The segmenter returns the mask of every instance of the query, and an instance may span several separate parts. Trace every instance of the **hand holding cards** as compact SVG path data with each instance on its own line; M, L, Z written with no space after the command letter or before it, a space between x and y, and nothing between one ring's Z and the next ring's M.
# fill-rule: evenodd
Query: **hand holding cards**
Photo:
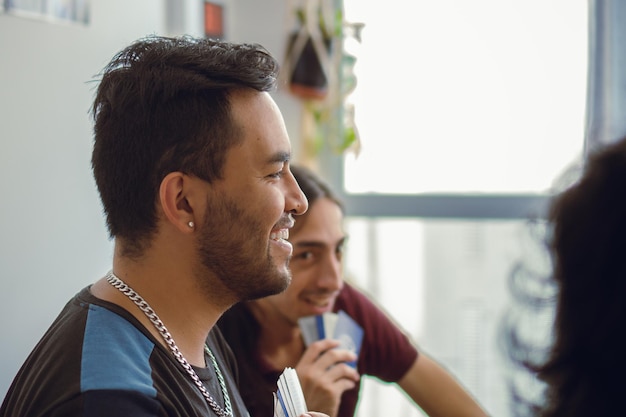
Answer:
M349 316L344 311L340 311L336 314L331 312L316 316L311 316L300 318L298 322L301 329L304 341L307 347L316 340L325 339L331 339L338 340L340 344L339 348L351 351L358 356L360 350L363 337L363 329ZM347 363L352 367L356 367L356 362Z
M287 367L280 376L278 382L278 390L274 394L274 417L298 417L307 411L305 400L296 371L292 368Z

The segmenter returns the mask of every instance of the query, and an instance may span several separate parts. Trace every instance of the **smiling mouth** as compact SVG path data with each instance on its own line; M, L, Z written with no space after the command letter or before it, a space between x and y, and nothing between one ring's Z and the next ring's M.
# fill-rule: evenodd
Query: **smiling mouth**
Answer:
M289 238L289 230L287 229L281 229L279 230L270 234L270 239L275 241L286 240Z
M332 299L328 298L318 299L306 298L306 302L316 307L325 308L323 307L328 307L331 303Z

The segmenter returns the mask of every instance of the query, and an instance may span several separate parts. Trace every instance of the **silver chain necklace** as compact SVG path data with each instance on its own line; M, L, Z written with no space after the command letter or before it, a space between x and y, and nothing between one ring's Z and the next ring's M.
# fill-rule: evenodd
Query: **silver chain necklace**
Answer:
M143 298L130 287L126 284L110 270L105 277L108 282L134 302L153 324L164 340L169 347L174 356L186 371L205 398L212 410L220 417L233 417L233 414L230 400L223 376L215 358L209 347L205 343L205 351L211 360L217 376L224 399L225 406L223 409L210 394L201 381L192 367L182 354L177 346L168 330L155 312Z

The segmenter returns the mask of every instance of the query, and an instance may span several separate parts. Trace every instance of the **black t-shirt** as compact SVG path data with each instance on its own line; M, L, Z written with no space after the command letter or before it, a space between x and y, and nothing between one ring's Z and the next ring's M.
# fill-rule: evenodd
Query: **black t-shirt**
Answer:
M155 340L149 332L130 314L120 307L96 298L85 288L68 303L23 364L14 380L0 409L0 417L51 417L55 416L76 417L124 416L141 417L167 416L171 417L216 416L191 378L168 350ZM248 413L237 388L236 365L232 353L218 329L214 327L206 342L213 353L224 377L235 416L247 417ZM207 368L193 368L212 397L224 408L224 398L210 358L206 355Z

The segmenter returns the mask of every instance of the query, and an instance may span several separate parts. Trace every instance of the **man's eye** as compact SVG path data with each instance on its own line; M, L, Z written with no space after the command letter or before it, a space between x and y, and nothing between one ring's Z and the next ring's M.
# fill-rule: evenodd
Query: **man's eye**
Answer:
M269 175L270 178L279 179L284 175L284 171L282 170L281 170L277 172Z
M307 260L314 258L312 252L303 252L299 254L295 254L294 259Z

